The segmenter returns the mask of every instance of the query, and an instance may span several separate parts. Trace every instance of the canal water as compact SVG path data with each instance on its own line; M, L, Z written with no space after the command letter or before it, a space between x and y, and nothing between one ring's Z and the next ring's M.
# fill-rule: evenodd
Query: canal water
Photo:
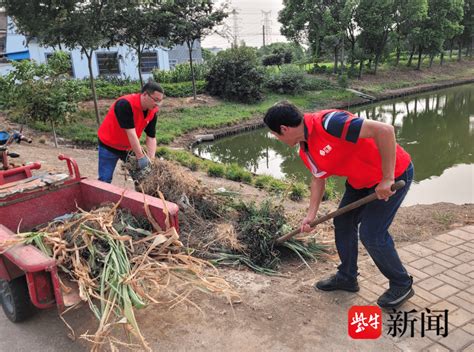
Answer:
M362 117L392 124L395 128L398 143L411 154L415 167L415 181L404 202L405 206L417 204L431 204L439 202L449 202L457 204L474 203L474 84L470 84L406 97L348 109ZM225 163L236 163L257 174L268 174L278 178L294 177L308 182L311 176L299 158L297 147L290 148L277 140L265 129L257 130L221 139L214 142L199 144L194 151L198 156ZM343 191L343 178L335 178L338 190Z

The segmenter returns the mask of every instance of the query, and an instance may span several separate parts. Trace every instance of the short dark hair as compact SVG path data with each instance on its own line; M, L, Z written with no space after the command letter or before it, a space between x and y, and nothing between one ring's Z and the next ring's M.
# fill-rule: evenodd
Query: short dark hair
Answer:
M162 87L157 83L153 81L149 81L143 86L141 92L143 93L147 92L146 93L152 94L156 91L160 92L160 93L164 94L164 91Z
M287 101L281 101L269 108L265 115L263 119L264 123L273 131L281 135L281 126L295 127L300 125L303 120L303 114L296 106L291 103Z

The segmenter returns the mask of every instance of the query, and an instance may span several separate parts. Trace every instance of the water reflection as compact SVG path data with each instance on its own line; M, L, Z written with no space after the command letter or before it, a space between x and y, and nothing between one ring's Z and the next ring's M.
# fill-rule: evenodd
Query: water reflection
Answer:
M385 122L395 126L398 141L412 156L415 166L415 183L410 194L418 194L412 204L440 202L439 194L443 194L441 200L458 203L473 202L474 126L474 84L393 100L349 110L362 117ZM214 160L229 163L234 162L256 173L264 173L283 178L292 176L309 181L310 176L299 159L296 148L292 149L281 143L264 129L248 133L219 140L211 144L200 144L195 151L198 155ZM433 193L432 197L424 193ZM462 188L462 192L456 191Z

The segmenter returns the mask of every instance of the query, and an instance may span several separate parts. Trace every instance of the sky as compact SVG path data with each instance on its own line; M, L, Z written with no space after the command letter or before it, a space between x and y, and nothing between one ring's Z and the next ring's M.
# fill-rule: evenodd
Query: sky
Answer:
M238 35L238 41L244 40L246 45L258 47L262 46L263 41L262 28L264 17L261 11L270 12L269 16L271 23L271 35L266 38L266 44L278 42L286 41L285 37L280 34L280 24L278 21L278 11L283 8L282 0L228 0L230 10L236 9L237 13ZM214 34L204 38L202 42L202 47L207 48L217 47L222 48L229 48L231 45L230 41ZM225 20L225 24L232 30L234 26L234 22L232 14ZM221 0L216 0L217 5L225 3Z

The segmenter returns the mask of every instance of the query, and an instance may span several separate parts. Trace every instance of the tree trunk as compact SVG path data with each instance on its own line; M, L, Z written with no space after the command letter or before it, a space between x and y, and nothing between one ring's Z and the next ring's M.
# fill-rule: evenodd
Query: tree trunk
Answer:
M413 45L410 53L409 59L407 65L409 67L411 66L413 57L415 50L415 45Z
M344 62L344 37L342 40L341 57L340 61L341 63L341 74L343 74L345 69Z
M361 79L362 75L362 71L364 60L361 59L359 64L359 68L358 79Z
M54 122L55 121L51 120L51 125L53 133L54 141L56 149L57 147L58 149L58 144L56 131Z
M355 42L352 42L351 40L351 72L354 69L355 65Z
M433 67L432 66L432 65L434 58L434 54L430 54L430 57L429 68Z
M142 52L140 48L140 46L139 44L137 50L136 50L138 57L138 71L140 83L140 86L143 87L143 81L141 69L142 57Z
M458 43L458 60L456 61L460 62L462 58L462 44L460 40Z
M377 70L380 57L380 55L381 54L377 53L375 59L374 75L378 74L377 73Z
M337 73L338 61L338 49L336 45L334 48L334 64L333 73L335 74Z
M97 125L100 126L101 123L100 118L97 99L97 95L95 86L95 82L93 74L92 65L92 55L93 51L92 49L90 53L84 50L85 53L88 60L89 75L90 83L92 94L94 104L94 108L95 112Z
M452 59L453 50L454 46L454 40L451 40L450 43L450 51L449 58Z
M401 51L400 48L400 37L397 33L397 37L396 52L396 59L395 66L398 66L399 64ZM397 31L398 33L398 28L397 26Z
M371 70L372 64L372 59L371 57L368 61L368 65L367 65L369 70Z
M417 70L420 70L421 69L422 55L422 47L420 44L419 49L418 62L417 66Z
M442 66L444 62L444 54L445 56L444 50L443 50L440 55L440 66Z
M195 80L195 76L192 58L192 50L193 42L189 43L188 41L187 43L189 54L189 59L192 78L193 97L195 101L197 99L196 92Z

